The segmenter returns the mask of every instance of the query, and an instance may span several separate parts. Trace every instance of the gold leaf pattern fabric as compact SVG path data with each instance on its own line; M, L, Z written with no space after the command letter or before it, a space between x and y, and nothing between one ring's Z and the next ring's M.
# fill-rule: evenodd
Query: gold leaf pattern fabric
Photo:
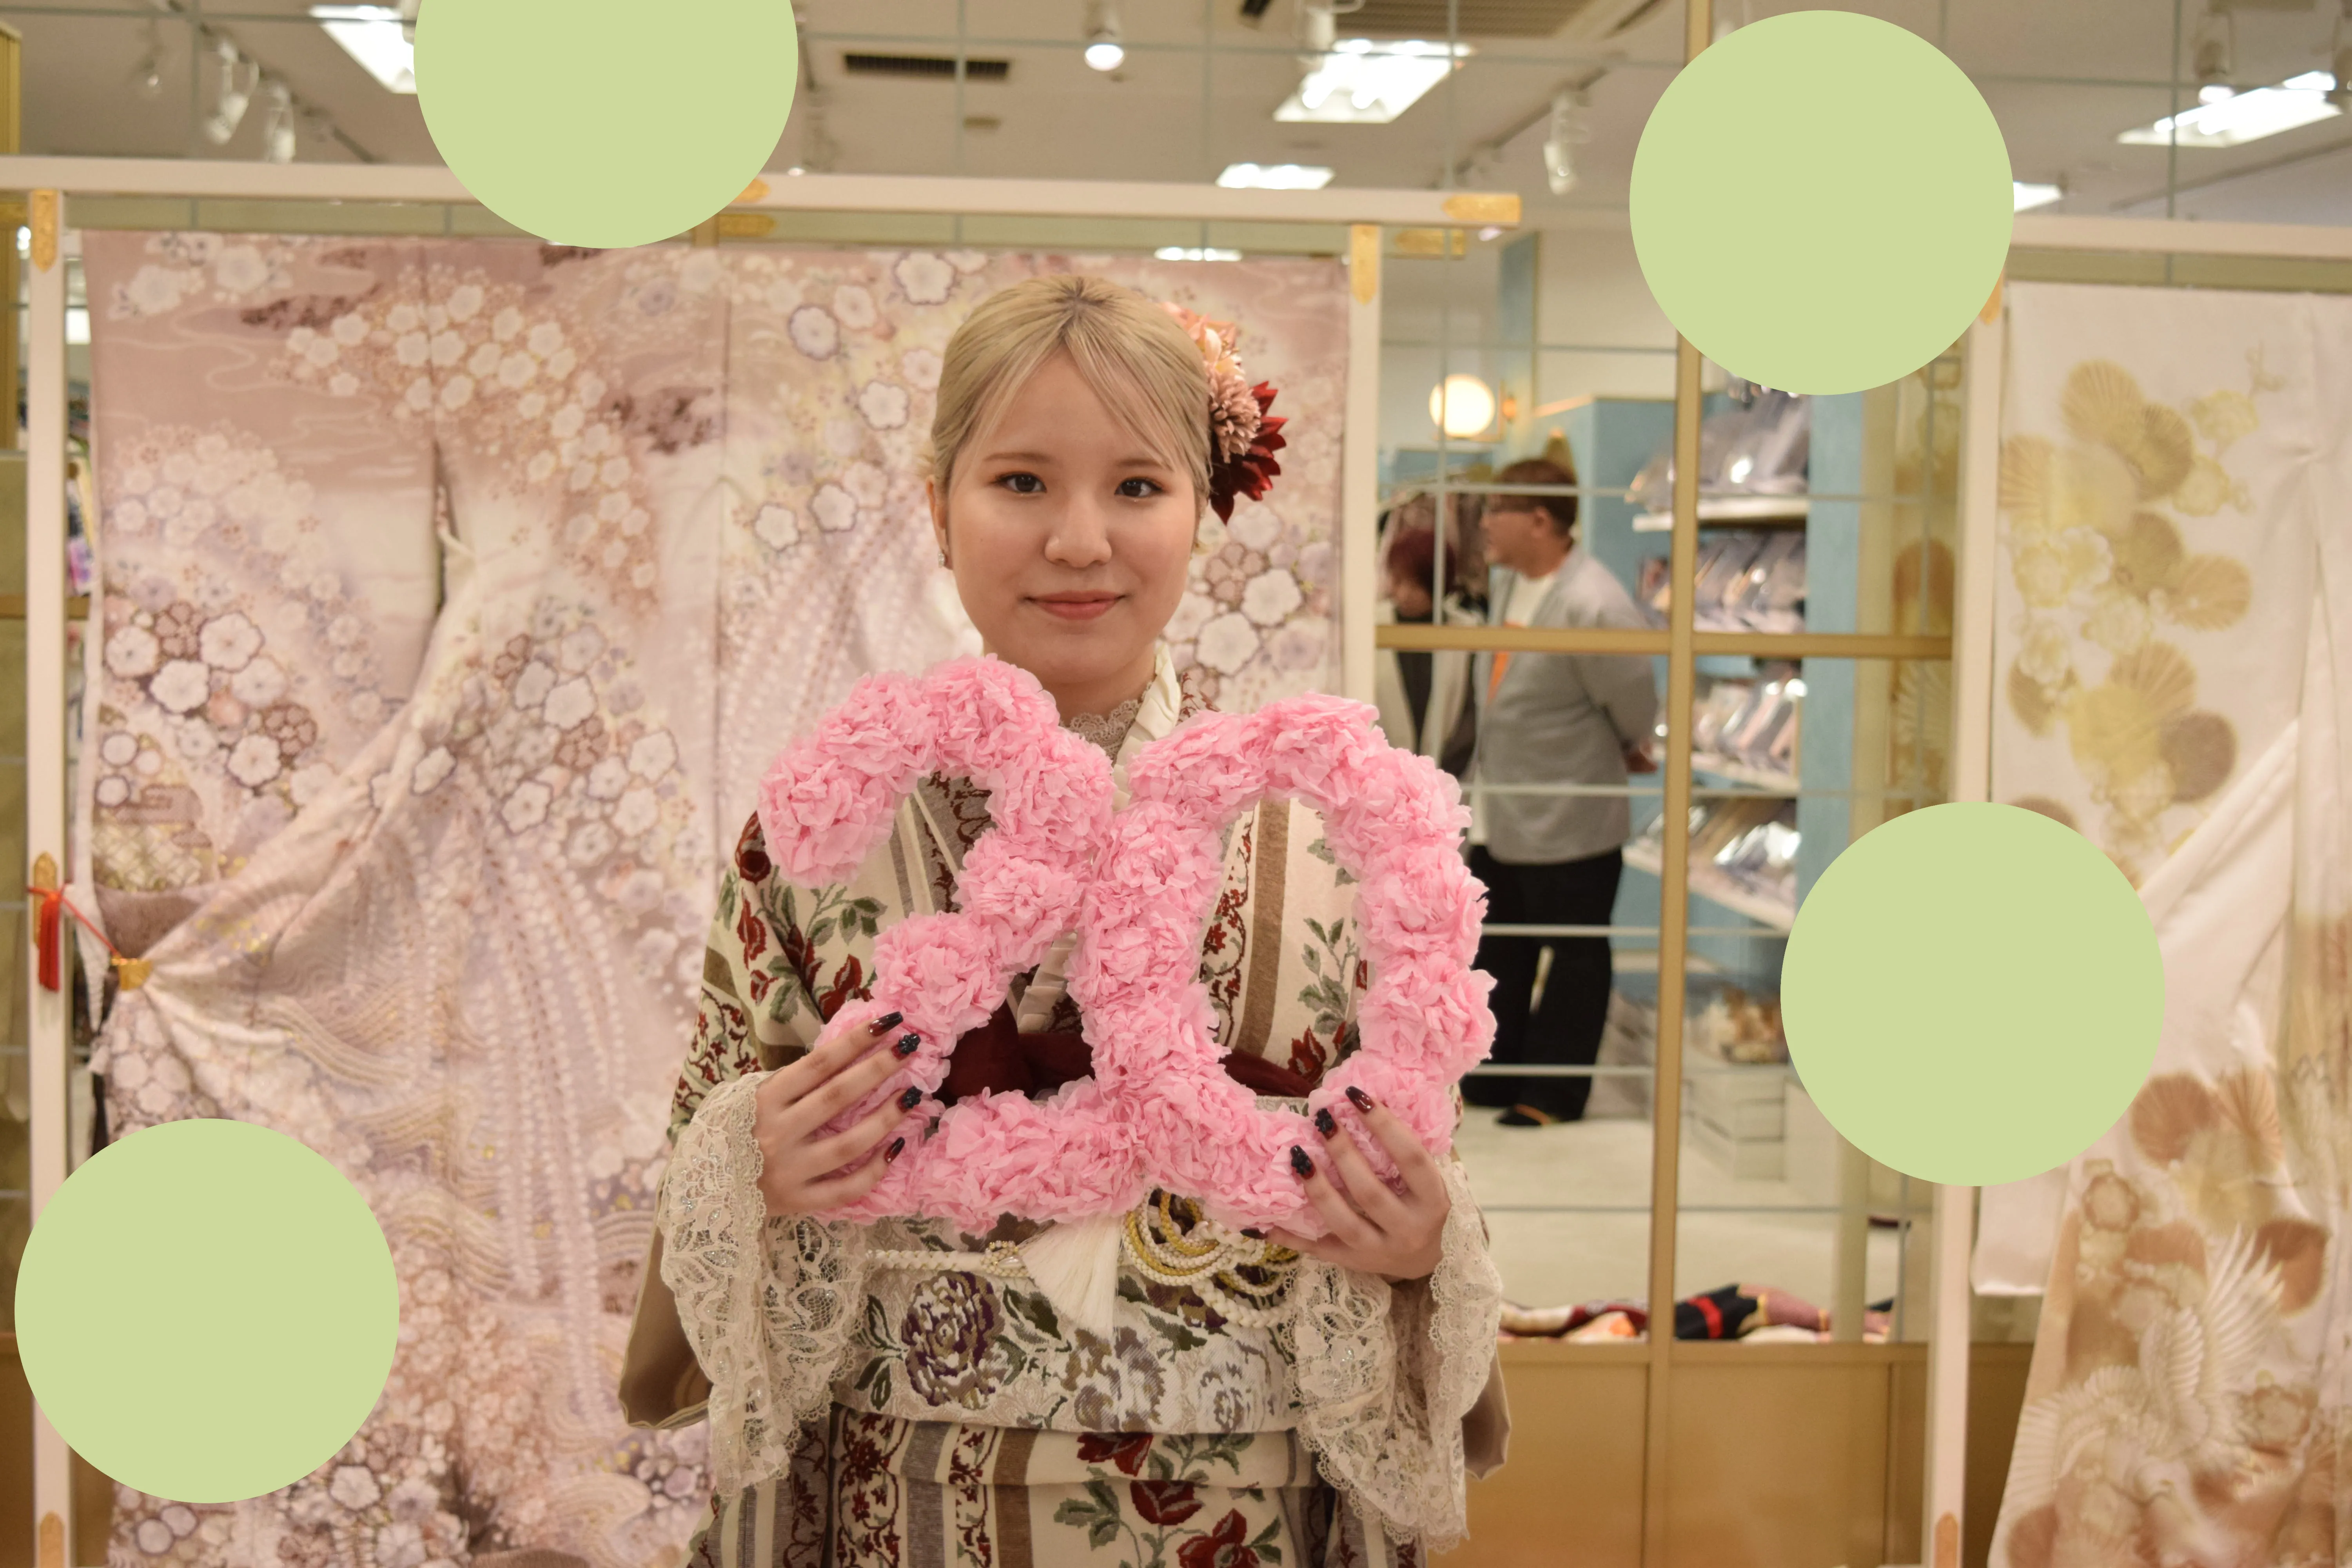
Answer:
M2152 1074L2117 1125L2067 1167L1983 1194L1975 1273L1979 1290L2045 1295L2028 1387L1992 1550L1993 1568L2309 1568L2352 1563L2351 1282L2343 1244L2352 1222L2352 853L2346 792L2352 759L2352 538L2328 517L2352 482L2352 300L2021 285L2011 290L2002 492L2004 578L1995 641L2005 696L1995 715L1993 794L2074 826L2106 851L2141 889L2166 965L2166 1010ZM2044 561L2075 535L2105 542L2105 574L2070 579Z

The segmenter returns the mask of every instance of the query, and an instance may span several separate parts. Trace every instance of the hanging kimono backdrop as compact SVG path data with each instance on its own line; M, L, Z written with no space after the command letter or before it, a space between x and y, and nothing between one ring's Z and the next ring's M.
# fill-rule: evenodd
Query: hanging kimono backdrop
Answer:
M2042 1179L1986 1190L1974 1272L1980 1290L2047 1293L1991 1562L1999 1568L2238 1568L2352 1563L2352 1460L2345 1355L2352 1313L2347 1194L2352 1173L2352 300L2148 289L2021 285L2010 290L1992 794L2071 824L2103 848L2141 890L2165 957L2166 1014L2152 1076L2118 1124L2081 1157Z
M121 1493L113 1563L436 1568L499 1552L551 1547L605 1568L672 1564L706 1504L701 1428L655 1436L625 1426L614 1387L646 1245L718 866L773 752L871 669L914 669L977 645L933 553L919 465L947 337L979 299L1036 272L1093 270L1241 327L1249 370L1279 384L1292 442L1274 496L1216 523L1169 637L1228 709L1336 684L1335 596L1346 328L1344 275L1327 261L1196 264L953 252L647 249L604 254L534 244L89 234L85 253L93 310L103 637L93 649L78 874L121 948L154 961L152 979L117 1001L95 1057L117 1135L174 1118L226 1116L277 1127L328 1156L366 1195L392 1243L403 1336L383 1399L349 1448L304 1483L247 1505L198 1508Z

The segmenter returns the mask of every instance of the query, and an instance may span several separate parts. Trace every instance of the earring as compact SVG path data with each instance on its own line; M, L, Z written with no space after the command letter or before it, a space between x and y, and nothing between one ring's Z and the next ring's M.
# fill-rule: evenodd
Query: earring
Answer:
M943 548L938 552L938 565L943 568L949 566L949 558Z

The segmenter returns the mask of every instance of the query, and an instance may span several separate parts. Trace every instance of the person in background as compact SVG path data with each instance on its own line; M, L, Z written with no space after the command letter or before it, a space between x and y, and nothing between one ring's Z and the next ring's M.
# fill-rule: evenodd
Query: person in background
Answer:
M1471 658L1467 651L1381 649L1377 654L1376 695L1380 726L1391 744L1431 758L1449 773L1461 778L1470 763L1475 737L1475 705L1470 697ZM1433 510L1425 499L1417 498L1393 511L1383 554L1387 595L1375 608L1380 624L1430 624L1441 613L1433 601L1437 539L1429 521ZM1482 625L1485 616L1456 587L1449 588L1442 610L1442 625L1460 626ZM1449 559L1449 577L1458 577Z
M1573 784L1623 787L1632 773L1656 771L1649 749L1659 712L1652 661L1641 656L1509 653L1477 654L1472 680L1479 703L1474 782L1480 785ZM1489 923L1594 926L1610 924L1632 819L1623 795L1480 793L1469 863L1489 890ZM1575 542L1576 502L1572 493L1515 494L1504 489L1490 496L1484 516L1486 554L1494 565L1492 624L1537 627L1640 627L1644 624L1623 585ZM1591 1065L1598 1059L1613 979L1607 937L1489 936L1482 941L1475 963L1495 977L1496 1065ZM1471 1077L1463 1086L1471 1103L1503 1107L1505 1125L1531 1126L1580 1119L1591 1091L1589 1077ZM1511 464L1496 476L1498 485L1570 489L1576 479L1566 466L1537 458ZM1538 1002L1535 997L1539 955L1548 946L1552 959Z

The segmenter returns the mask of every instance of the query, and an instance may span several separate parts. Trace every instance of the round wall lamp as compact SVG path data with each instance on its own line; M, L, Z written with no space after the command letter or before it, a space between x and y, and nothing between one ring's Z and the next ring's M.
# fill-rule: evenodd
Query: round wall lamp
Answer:
M1494 421L1496 406L1494 394L1479 377L1466 374L1448 375L1430 395L1429 408L1431 418L1450 439L1472 440L1486 432Z

